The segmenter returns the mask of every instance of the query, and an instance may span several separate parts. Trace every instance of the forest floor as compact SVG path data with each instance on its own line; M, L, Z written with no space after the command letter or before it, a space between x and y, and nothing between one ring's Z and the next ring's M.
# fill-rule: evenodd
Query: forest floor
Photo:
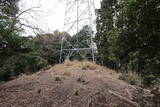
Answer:
M134 87L123 81L118 79L119 74L114 71L107 68L96 65L86 61L82 62L75 61L73 62L67 61L63 64L59 64L54 66L48 70L35 73L31 75L23 75L14 80L4 83L0 83L0 107L140 107L141 98L142 98L138 90ZM152 107L150 102L145 102L146 106L144 107ZM144 90L146 96L150 95L150 92Z

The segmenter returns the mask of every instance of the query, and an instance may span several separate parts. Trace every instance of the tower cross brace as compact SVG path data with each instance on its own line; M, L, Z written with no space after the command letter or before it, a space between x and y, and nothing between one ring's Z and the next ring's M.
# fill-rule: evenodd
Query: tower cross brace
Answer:
M83 59L88 58L87 55L88 54L90 54L91 57L93 62L95 62L95 56L96 46L94 42L93 43L93 38L94 34L92 30L95 30L95 11L94 0L66 0L66 8L65 12L64 25L63 30L69 34L77 34L76 39L76 43L72 44L69 39L69 38L65 37L67 36L65 35L61 38L61 42L60 57L59 62L61 63L63 60L68 59L72 56L74 57L75 54L79 54ZM85 35L83 39L85 40L80 40L79 37L80 28L81 29L86 25L88 25L91 29L89 32L89 40L87 34L85 39ZM88 45L89 46L85 46L83 45L83 41L87 41Z

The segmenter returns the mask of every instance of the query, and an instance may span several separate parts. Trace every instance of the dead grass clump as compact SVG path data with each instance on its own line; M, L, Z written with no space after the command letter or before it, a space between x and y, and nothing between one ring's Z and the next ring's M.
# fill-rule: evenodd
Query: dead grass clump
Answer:
M78 61L76 60L72 61L68 60L64 60L66 61L62 64L65 66L70 67L68 66L73 66L77 68L81 68L83 70L101 70L102 68L102 67L96 64L86 60L82 61ZM62 65L61 69L63 67Z
M65 60L63 65L68 66L75 66L80 67L81 63L81 62L76 60L72 61L71 61L67 59L68 60Z
M67 76L71 76L71 72L66 71L66 73L65 71L63 75Z
M90 68L90 66L88 65L82 65L82 70L89 70Z
M66 61L65 59L64 65L68 66L72 66L74 64L73 61L71 61L67 59Z
M82 70L93 70L100 69L100 66L94 63L87 61L83 61L82 64Z
M67 71L65 69L67 68L62 64L58 64L53 67L54 71L57 71L55 72L60 71Z

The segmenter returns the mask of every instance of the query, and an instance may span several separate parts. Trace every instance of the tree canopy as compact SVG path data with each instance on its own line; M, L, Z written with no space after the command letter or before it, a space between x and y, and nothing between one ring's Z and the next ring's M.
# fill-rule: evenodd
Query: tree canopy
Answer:
M101 8L98 10L97 21L97 27L96 42L98 46L99 54L105 65L106 65L112 68L120 68L118 67L124 68L125 72L130 70L138 72L143 78L144 76L144 82L147 84L153 84L153 82L158 81L159 81L160 75L160 70L159 66L160 62L160 35L159 37L160 31L159 32L160 26L160 2L157 0L106 0L102 0L101 4Z

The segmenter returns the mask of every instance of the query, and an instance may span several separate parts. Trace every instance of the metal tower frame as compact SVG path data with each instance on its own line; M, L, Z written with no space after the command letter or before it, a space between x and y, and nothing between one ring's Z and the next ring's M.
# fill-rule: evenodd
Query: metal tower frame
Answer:
M87 25L93 30L95 30L95 9L94 0L66 0L66 8L64 21L64 25L63 30L68 33L76 34L78 35L78 32L86 25ZM90 53L90 54L92 57L93 62L95 62L95 54L96 46L93 40L94 33L92 31L88 34L90 34L89 46L82 46L82 44L80 44L84 41L79 41L79 39L77 35L76 39L76 43L74 44L70 43L68 39L69 39L68 37L67 39L65 34L61 39L61 47L60 54L60 58L59 60L61 64L62 62L62 60L68 59L76 53L78 53L82 58L86 58L86 54L84 53ZM81 45L81 47L77 47L77 44ZM63 58L63 54L65 54L65 58Z

